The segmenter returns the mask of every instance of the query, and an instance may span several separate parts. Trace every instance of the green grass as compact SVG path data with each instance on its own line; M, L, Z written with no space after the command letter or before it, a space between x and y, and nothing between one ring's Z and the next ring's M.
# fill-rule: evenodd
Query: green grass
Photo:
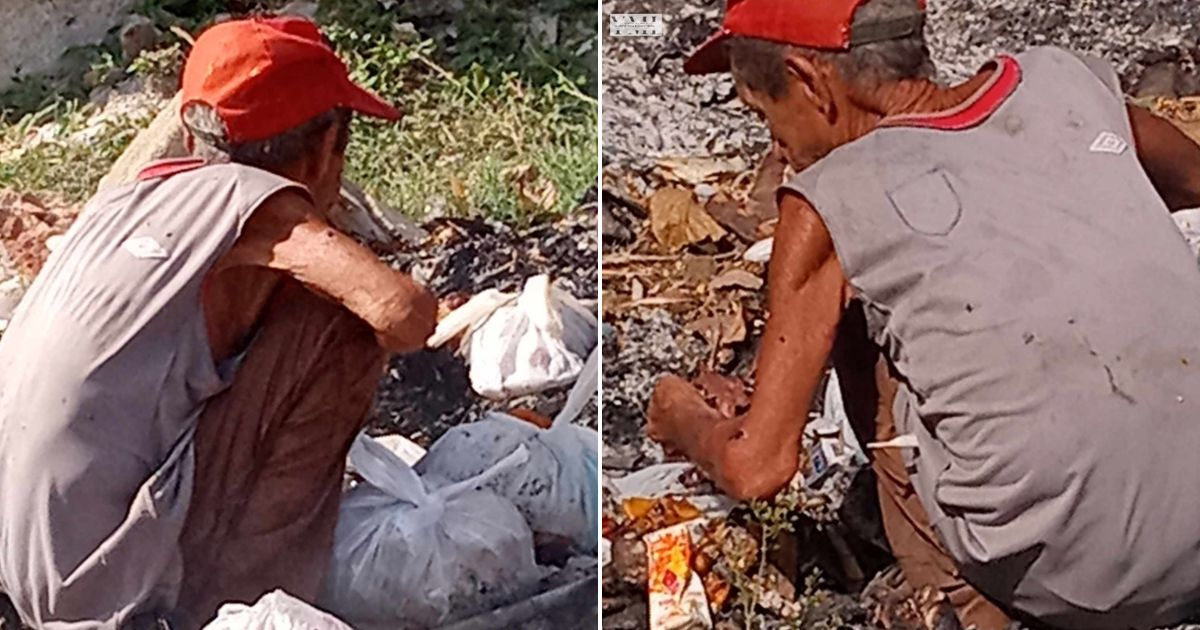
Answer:
M450 18L416 19L419 41L404 41L393 32L393 25L407 20L403 13L381 13L375 0L324 0L319 20L358 81L399 105L407 114L397 125L355 122L347 159L347 175L388 204L417 218L433 210L452 215L484 215L521 222L537 214L569 211L595 180L597 131L594 58L586 50L594 33L595 4L579 0L553 0L549 2L473 2ZM82 103L78 86L30 82L0 97L0 165L0 185L26 190L50 190L75 200L84 200L145 120L126 120L110 126L90 143L61 141L84 125L93 108ZM218 2L182 3L175 0L146 0L142 10L164 26L172 24L195 28L222 4ZM559 16L559 38L549 45L523 33L530 13ZM57 139L28 148L30 130L53 120L64 130ZM174 56L160 52L155 58L136 61L127 71L158 75L173 70L161 62ZM91 77L103 76L112 66L112 49L99 47L90 62ZM520 174L528 187L553 193L537 200L521 193ZM182 6L202 6L201 13L183 11ZM167 36L164 49L178 43Z

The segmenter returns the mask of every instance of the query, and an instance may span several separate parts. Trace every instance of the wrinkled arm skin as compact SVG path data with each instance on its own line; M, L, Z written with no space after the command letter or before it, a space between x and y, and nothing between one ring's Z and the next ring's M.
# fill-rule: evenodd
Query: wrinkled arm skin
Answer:
M1130 105L1128 110L1138 156L1145 172L1171 212L1200 207L1200 147L1170 122L1142 108Z
M665 376L657 385L650 404L648 431L651 437L695 461L725 493L738 500L772 497L792 479L800 463L802 435L811 403L833 345L849 291L827 228L806 200L786 191L780 198L780 217L768 273L768 318L757 363L755 388L748 413L736 418L721 417L690 384L677 376Z
M295 279L314 292L343 306L371 326L381 347L390 352L407 352L421 349L436 325L437 300L428 290L407 275L392 269L378 259L372 251L333 227L317 213L306 197L294 191L283 191L266 200L246 223L236 253L232 252L223 266L253 265L274 269Z

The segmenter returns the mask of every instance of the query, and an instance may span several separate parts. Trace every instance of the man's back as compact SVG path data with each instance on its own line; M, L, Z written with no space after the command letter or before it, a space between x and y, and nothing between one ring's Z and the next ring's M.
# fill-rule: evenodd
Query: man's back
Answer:
M250 214L267 196L295 184L265 172L233 164L205 167L112 190L92 200L27 294L0 344L0 485L6 489L0 508L0 582L29 619L124 619L133 605L156 598L171 603L173 582L178 580L176 540L189 502L192 459L190 431L203 402L224 389L228 379L214 365L200 301L202 281L214 262L233 245ZM46 627L76 627L52 623Z
M1125 107L1111 80L1062 50L1037 49L1001 66L988 90L947 116L915 118L877 131L834 152L791 182L824 218L849 281L866 305L875 335L908 385L897 402L922 442L916 460L918 490L949 550L982 590L1053 622L1066 606L1088 611L1119 611L1089 627L1143 625L1193 601L1200 578L1200 502L1187 481L1199 473L1200 393L1200 278L1196 263L1137 160Z

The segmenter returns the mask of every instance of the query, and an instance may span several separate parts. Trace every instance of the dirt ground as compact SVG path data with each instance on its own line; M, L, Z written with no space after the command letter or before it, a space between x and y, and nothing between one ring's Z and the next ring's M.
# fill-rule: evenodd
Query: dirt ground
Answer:
M698 333L693 321L714 305L714 297L695 298L678 279L697 258L714 259L717 274L736 268L761 274L761 267L740 262L740 255L754 239L732 234L695 244L673 256L655 248L647 209L658 190L677 185L660 161L715 159L731 170L739 165L751 174L770 148L767 130L737 100L731 80L725 74L691 78L681 72L686 53L703 40L717 25L724 3L718 0L612 0L602 3L605 16L612 13L662 13L667 26L665 37L616 38L603 35L603 142L604 175L603 224L605 333L603 389L604 473L616 477L664 460L662 450L644 437L644 410L655 380L666 372L695 377L704 367L742 376L748 373L761 329L754 290L737 291L744 309L745 331L732 342ZM1189 94L1200 92L1194 73L1200 50L1200 4L1152 0L1122 2L1115 0L930 0L926 33L941 81L953 82L969 76L995 54L1051 44L1103 57L1115 65L1130 96L1151 92ZM816 583L816 593L842 605L823 618L807 617L804 627L868 627L856 593L831 579ZM646 628L646 605L642 593L605 584L605 628ZM692 187L701 205L713 210L712 196L730 188L746 189L734 175ZM718 626L741 627L745 619L733 613L718 617ZM679 303L652 299L661 293L699 301ZM768 616L760 622L778 624Z

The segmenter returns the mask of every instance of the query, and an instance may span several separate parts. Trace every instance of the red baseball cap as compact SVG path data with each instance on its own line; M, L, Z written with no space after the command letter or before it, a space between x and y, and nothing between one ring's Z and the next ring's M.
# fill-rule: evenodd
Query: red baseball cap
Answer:
M731 36L744 36L811 48L845 51L855 45L909 36L919 31L923 24L925 0L914 0L914 10L912 15L875 23L852 25L855 11L869 0L727 0L725 18L719 30L692 53L683 66L688 75L728 71L730 66L726 43Z
M213 26L198 37L186 61L182 77L182 111L193 103L202 103L213 108L224 122L230 143L263 140L293 128L329 110L340 107L388 121L400 118L401 112L377 96L353 83L344 64L329 46L313 21L298 17L235 19Z

